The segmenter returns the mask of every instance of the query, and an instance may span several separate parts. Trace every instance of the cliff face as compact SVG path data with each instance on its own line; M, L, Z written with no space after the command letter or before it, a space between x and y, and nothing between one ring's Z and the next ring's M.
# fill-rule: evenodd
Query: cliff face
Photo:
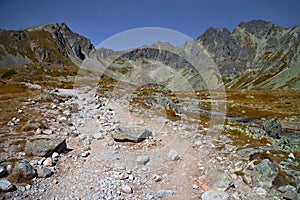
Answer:
M194 88L201 89L211 83L203 80L214 75L215 80L222 78L227 88L250 89L300 89L300 25L289 29L280 27L265 21L256 20L241 23L231 32L225 28L221 29L211 28L195 40L188 42L182 47L175 47L170 44L158 42L149 47L144 47L122 52L117 52L106 49L95 49L90 40L74 32L65 24L49 24L35 28L16 31L0 30L0 67L29 63L46 63L64 65L75 64L79 65L86 60L92 60L91 63L101 63L102 67L108 74L117 78L125 75L130 80L141 81L136 71L141 71L153 80L153 72L158 80L164 80L166 84L174 82L174 73L179 71L191 83ZM210 67L214 65L220 72L219 76ZM185 57L194 58L193 63L188 62Z
M292 88L299 88L300 66L300 25L289 29L283 28L267 22L261 21L251 21L246 23L242 23L231 33L226 29L222 29L210 28L202 35L197 39L208 51L216 63L228 87L240 88L259 89Z
M3 67L14 65L30 63L40 63L63 64L73 64L70 58L84 60L94 48L89 39L72 32L65 23L61 24L54 23L38 27L16 31L12 30L0 30L0 66Z

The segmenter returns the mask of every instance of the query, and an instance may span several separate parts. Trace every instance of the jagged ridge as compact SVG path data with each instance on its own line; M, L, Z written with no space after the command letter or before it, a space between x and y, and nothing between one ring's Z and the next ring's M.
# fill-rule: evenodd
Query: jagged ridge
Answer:
M254 89L300 89L300 33L300 26L287 29L268 22L257 20L253 21L240 23L232 32L225 28L220 29L214 28L209 29L194 41L190 41L185 45L181 47L175 47L166 43L156 43L152 46L147 48L143 47L135 50L120 52L104 49L95 50L89 39L71 31L69 27L64 23L60 24L54 23L34 28L17 31L11 31L1 30L0 33L0 58L1 67L26 63L53 63L66 65L74 63L80 65L86 58L106 63L107 58L115 58L120 56L123 60L121 63L129 63L124 60L134 60L137 67L142 67L144 60L159 60L164 65L168 65L172 68L176 68L189 69L189 73L184 69L185 77L189 77L194 83L199 82L199 76L195 76L195 71L187 60L179 58L183 54L187 54L193 57L204 54L199 49L199 47L204 47L204 49L213 60L221 74L227 88ZM166 46L173 52L162 51ZM117 65L124 70L126 66ZM211 65L205 61L202 65ZM203 59L201 55L198 59ZM198 85L198 89L202 87Z

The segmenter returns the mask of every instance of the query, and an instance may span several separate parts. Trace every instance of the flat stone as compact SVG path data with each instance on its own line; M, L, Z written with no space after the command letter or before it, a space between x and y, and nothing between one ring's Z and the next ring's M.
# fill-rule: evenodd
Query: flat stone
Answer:
M3 192L9 192L14 190L14 185L11 184L8 180L4 179L0 179L0 191Z
M37 174L38 178L46 178L50 177L53 173L49 168L43 168L39 170L38 169Z
M160 190L156 192L155 197L158 198L168 198L173 196L174 194L175 193L171 190Z
M61 153L65 151L67 147L65 139L60 138L58 139L42 139L31 141L26 144L25 150L26 154L43 157L50 157L54 152Z
M201 199L204 200L227 200L229 199L229 195L225 192L220 190L210 190L205 192L201 195Z
M222 169L217 169L213 171L206 176L201 178L201 183L206 187L213 190L220 190L224 191L228 189L234 185L234 182L231 176Z
M141 127L125 126L127 127L117 127L113 133L111 135L115 141L121 141L119 142L126 141L133 142L137 143L142 141L147 138L147 137L152 136L152 132L148 130Z
M138 156L137 159L137 164L140 165L146 165L150 160L151 159L147 156Z
M251 176L253 185L257 187L267 188L271 188L273 184L272 183L275 179L277 177L278 171L277 167L268 159L264 159L257 165L255 167L252 172Z

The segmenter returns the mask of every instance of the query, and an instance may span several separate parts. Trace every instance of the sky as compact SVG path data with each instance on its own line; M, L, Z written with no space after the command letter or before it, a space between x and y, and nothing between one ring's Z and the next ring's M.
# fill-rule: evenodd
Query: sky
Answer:
M287 28L300 24L300 0L203 0L87 0L83 1L75 0L53 0L49 1L37 0L0 0L0 28L13 30L27 28L55 22L60 23L64 22L74 31L90 39L95 46L102 47L112 48L117 50L140 46L144 44L150 45L157 40L171 43L175 45L182 45L188 39L195 39L202 34L210 27L227 28L232 31L240 22L258 19L268 21ZM152 27L151 31L143 31L142 27ZM153 29L153 27L158 27L162 29Z

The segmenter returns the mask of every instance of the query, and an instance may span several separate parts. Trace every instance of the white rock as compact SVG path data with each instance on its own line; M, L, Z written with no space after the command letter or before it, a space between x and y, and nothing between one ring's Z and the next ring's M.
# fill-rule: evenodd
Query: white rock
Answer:
M59 153L55 152L52 154L52 158L58 158L59 157Z
M98 133L94 135L94 138L98 140L103 139L104 139L104 137L102 133Z
M43 132L39 127L36 131L36 134L42 134Z
M197 188L198 190L199 186L195 184L191 187L196 190Z
M289 159L293 159L294 161L295 157L293 153L292 154L291 152L288 156Z
M131 187L132 186L130 186L126 184L124 184L124 186L123 184L121 188L124 193L132 193L133 191Z
M180 158L176 150L170 150L168 156L169 160L174 161L181 159Z

